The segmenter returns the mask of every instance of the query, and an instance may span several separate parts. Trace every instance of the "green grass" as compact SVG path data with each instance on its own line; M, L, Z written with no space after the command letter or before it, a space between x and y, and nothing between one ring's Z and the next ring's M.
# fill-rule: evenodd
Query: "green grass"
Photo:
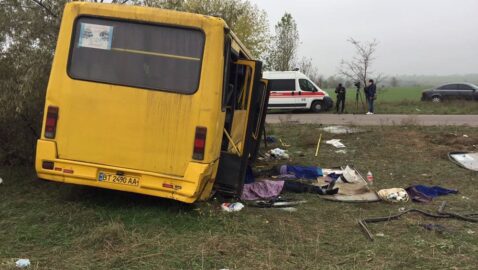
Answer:
M440 103L424 102L420 101L422 91L428 87L397 87L395 88L386 88L378 90L377 99L375 105L376 113L387 114L478 114L478 102L468 101L447 101ZM356 112L356 90L353 88L349 88L346 97L346 108L347 112L352 113ZM327 89L327 91L332 98L336 101L336 95L333 89ZM358 111L362 111L362 105L359 98ZM363 90L361 93L365 109L367 105L363 96Z
M365 238L356 223L356 218L396 213L399 207L413 207L435 211L442 201L449 201L449 211L478 211L478 174L458 167L447 159L446 152L456 150L475 150L478 143L478 128L464 127L364 127L365 133L342 135L333 135L321 131L319 126L286 124L269 126L268 131L290 145L291 163L326 167L353 164L363 172L371 170L375 178L374 188L405 187L411 184L439 185L460 190L460 194L441 197L426 205L412 203L400 204L377 203L363 204L350 204L325 201L313 195L285 194L293 198L305 198L308 202L298 208L298 212L290 213L275 209L261 209L248 207L237 213L222 213L217 200L189 205L168 200L113 191L36 180L32 167L0 167L0 175L4 182L0 187L0 269L16 269L10 265L14 258L30 258L33 269L307 269L474 269L478 263L478 225L454 220L431 220L413 214L396 221L370 225L372 232L385 234L372 242ZM340 138L347 147L348 154L337 154L332 146L322 144L318 159L313 156L319 133L323 133L323 139ZM427 231L418 225L437 222L449 230L443 234ZM258 164L268 166L281 163Z

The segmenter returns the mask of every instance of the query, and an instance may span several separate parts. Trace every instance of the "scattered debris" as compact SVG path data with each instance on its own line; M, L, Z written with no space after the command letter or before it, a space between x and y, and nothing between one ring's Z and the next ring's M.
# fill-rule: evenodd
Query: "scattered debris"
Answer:
M381 199L385 201L394 203L399 202L407 202L409 201L409 197L406 191L402 188L391 188L389 189L384 189L377 191L378 195Z
M289 147L292 145L287 144L282 141L283 140L279 138L279 140L282 146L285 147Z
M322 132L319 137L316 149L315 156L316 157L318 156L320 145L322 137Z
M458 214L457 213L445 212L444 210L446 206L446 202L443 202L438 209L436 214L431 213L418 209L409 209L402 212L398 214L381 217L375 217L358 220L358 224L363 230L368 238L373 242L374 239L372 234L368 228L367 223L375 223L394 220L399 218L403 215L414 212L414 213L418 213L427 217L436 218L450 218L476 223L478 222L478 213Z
M469 234L475 234L475 231L474 231L470 229L468 229L467 232Z
M0 176L0 184L4 183L3 182L3 180Z
M376 234L375 235L375 236L379 237L383 237L386 235L383 233L378 233Z
M422 185L414 185L416 186L411 186L405 189L412 200L416 202L428 203L432 201L434 197L441 196L450 194L454 194L458 193L458 190L455 190L443 188L439 186L434 186L430 187Z
M270 135L266 137L266 142L269 143L275 143L277 142L277 138L276 140L275 136Z
M289 178L303 179L316 180L318 176L319 177L323 176L323 173L322 168L314 166L310 166L288 165L281 165L279 171L281 176L286 176L286 178L291 179ZM289 177L292 176L294 177Z
M240 202L236 202L232 203L222 203L221 206L222 209L227 212L236 212L241 211L244 207L244 205Z
M270 155L271 156L277 159L289 159L289 155L286 150L278 148L276 148L269 151Z
M28 259L19 259L15 262L16 266L16 267L21 268L29 267L30 265L30 260Z
M475 153L469 152L449 152L448 155L450 160L459 166L470 170L477 171L478 171L478 152L473 152Z
M321 196L321 198L328 200L334 201L349 202L373 202L380 201L380 197L374 191L370 190L366 181L360 174L359 172L350 166L347 165L346 167L339 170L325 169L322 170L325 176L317 179L319 185L325 184L331 181L336 177L335 183L335 187L338 188L338 193L334 195L329 195Z
M268 200L259 200L251 202L251 203L247 205L250 206L261 208L293 208L293 206L295 206L306 203L306 201L305 200L295 201L279 198ZM290 211L290 209L288 210L284 210L286 211Z
M470 198L466 196L465 196L460 197L464 200L469 200Z
M343 126L330 126L322 128L323 131L334 134L345 134L362 132L362 130L355 128Z
M340 150L335 151L335 153L341 154L345 154L348 152L346 150L342 149Z
M400 212L403 212L407 209L405 207L401 207L397 210Z
M468 138L469 136L465 134L463 134L463 137Z
M345 145L339 141L342 141L339 139L330 139L332 140L327 140L326 143L327 144L333 145L334 147L339 148L345 148Z

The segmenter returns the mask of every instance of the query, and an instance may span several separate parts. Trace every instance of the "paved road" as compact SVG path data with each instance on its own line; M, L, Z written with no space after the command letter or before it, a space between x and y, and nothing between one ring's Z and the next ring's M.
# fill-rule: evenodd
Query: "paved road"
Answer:
M311 113L303 114L294 114L288 113L280 114L268 114L266 120L267 123L276 123L289 122L333 125L376 125L420 125L424 126L447 125L452 125L457 126L462 125L466 125L474 127L478 127L478 115L393 115L379 114L371 115L337 114L315 114Z

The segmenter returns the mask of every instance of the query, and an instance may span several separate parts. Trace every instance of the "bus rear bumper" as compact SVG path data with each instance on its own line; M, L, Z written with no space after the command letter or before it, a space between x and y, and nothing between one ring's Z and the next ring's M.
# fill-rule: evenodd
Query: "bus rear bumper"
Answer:
M136 193L172 199L187 203L192 203L199 199L207 199L212 189L217 170L218 162L215 162L206 164L202 163L190 162L183 176L181 177L118 167L63 159L57 158L57 151L55 141L38 140L37 143L35 166L37 174L40 179L79 185L83 185ZM100 181L100 173L129 176L140 180L137 183L124 184L102 181ZM45 166L43 162L49 162L49 166Z

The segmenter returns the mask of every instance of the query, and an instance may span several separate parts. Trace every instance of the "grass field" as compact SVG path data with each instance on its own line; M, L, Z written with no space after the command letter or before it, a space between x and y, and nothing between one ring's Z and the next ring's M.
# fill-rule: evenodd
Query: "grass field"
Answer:
M448 101L440 103L424 102L420 101L422 91L430 87L398 87L394 88L385 88L378 91L377 99L375 105L376 113L387 114L478 114L478 102L466 101ZM356 92L355 88L349 88L347 92L346 101L346 111L349 113L353 113L357 111L364 111L361 102L359 102L358 110L356 104ZM326 90L335 102L336 96L333 89L328 89ZM362 96L365 109L367 105L364 98ZM335 109L330 112L336 111Z
M478 189L474 188L478 180L478 174L458 167L447 160L446 152L456 150L475 150L478 145L478 129L463 127L382 127L364 128L364 133L344 135L323 134L323 139L340 138L347 147L348 155L337 154L331 146L323 144L318 158L314 157L316 141L320 130L318 126L285 124L269 126L268 131L290 144L291 163L326 167L353 164L363 172L371 170L375 177L374 188L406 187L411 184L439 185L460 190L459 194L440 198L428 205L411 203L401 204L376 203L366 204L350 204L325 201L314 195L286 194L287 197L306 199L307 203L299 207L297 212L290 213L275 209L263 209L248 207L237 213L222 213L217 201L187 205L173 201L107 190L61 184L37 180L31 167L0 167L0 175L3 179L0 190L0 269L15 269L12 265L15 258L29 258L32 263L31 269L298 269L474 269L478 263L478 225L454 220L432 220L413 215L394 221L369 226L372 232L385 234L372 242L365 238L356 223L356 218L396 213L400 207L413 207L435 211L440 203L446 199L453 211L478 211ZM419 224L438 223L448 228L443 234L425 230Z

